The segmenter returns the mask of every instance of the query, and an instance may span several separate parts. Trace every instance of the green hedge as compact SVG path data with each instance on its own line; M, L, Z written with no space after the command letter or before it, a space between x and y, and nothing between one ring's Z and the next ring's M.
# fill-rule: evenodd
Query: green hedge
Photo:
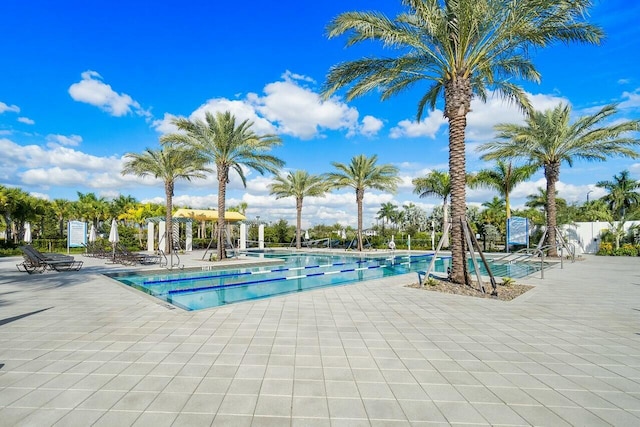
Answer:
M609 256L640 256L640 245L635 245L628 243L624 244L618 249L614 249L612 243L606 242L602 242L596 255Z

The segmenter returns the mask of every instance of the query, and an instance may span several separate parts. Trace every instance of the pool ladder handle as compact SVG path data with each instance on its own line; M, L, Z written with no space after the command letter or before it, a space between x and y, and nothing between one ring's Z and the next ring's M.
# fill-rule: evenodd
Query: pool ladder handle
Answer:
M540 257L540 265L541 279L544 279L544 263L545 251L548 251L553 245L547 245L539 248L524 248L516 252L510 253L498 258L492 259L492 262L497 263L504 260L504 263L512 264L520 260L530 259L537 255ZM575 262L574 252L565 244L555 245L557 250L558 249L566 248L571 255L572 262ZM560 259L561 269L563 269L563 258L561 255Z
M184 265L180 266L180 259L177 253L178 248L174 248L171 255L172 261L170 267L169 265L170 263L164 251L160 249L157 250L160 257L159 266L162 268L174 269L172 268L177 267L183 270Z

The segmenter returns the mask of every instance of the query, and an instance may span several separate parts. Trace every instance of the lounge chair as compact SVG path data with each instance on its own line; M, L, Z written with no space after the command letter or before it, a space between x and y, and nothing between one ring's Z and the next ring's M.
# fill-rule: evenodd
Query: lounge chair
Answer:
M30 245L18 247L23 252L24 260L22 263L16 265L19 271L23 271L31 274L35 272L42 273L48 269L58 271L76 271L80 270L83 264L83 261L76 261L74 257L60 254L46 253L41 253Z
M151 255L140 253L132 252L128 250L128 249L121 245L117 245L115 253L115 262L131 265L140 264L147 265L156 264L160 263L160 255Z

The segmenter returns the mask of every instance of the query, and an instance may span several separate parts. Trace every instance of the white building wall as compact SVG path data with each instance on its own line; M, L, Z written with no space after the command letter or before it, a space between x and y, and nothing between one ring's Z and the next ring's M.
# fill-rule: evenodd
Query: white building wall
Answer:
M562 226L563 236L569 243L573 243L576 248L576 255L583 253L594 254L598 251L601 240L600 235L612 228L608 222L594 221L596 222L575 222L577 223ZM632 226L640 224L640 221L626 221L624 226L625 231L628 231ZM614 226L618 224L618 222L614 222Z

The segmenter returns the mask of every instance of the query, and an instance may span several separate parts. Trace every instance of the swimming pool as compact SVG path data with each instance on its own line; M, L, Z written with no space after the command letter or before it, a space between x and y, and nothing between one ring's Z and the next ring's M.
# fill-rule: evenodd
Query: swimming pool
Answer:
M225 305L233 303L319 288L376 279L419 271L427 269L433 254L404 255L362 256L345 254L289 253L277 253L260 253L260 257L283 261L277 265L220 270L165 272L147 274L135 273L111 276L116 280L186 310L197 310ZM450 257L439 257L434 264L434 272L445 272L450 263ZM501 276L520 277L536 271L533 265L531 270L509 271ZM510 265L501 267L522 269L526 267Z

